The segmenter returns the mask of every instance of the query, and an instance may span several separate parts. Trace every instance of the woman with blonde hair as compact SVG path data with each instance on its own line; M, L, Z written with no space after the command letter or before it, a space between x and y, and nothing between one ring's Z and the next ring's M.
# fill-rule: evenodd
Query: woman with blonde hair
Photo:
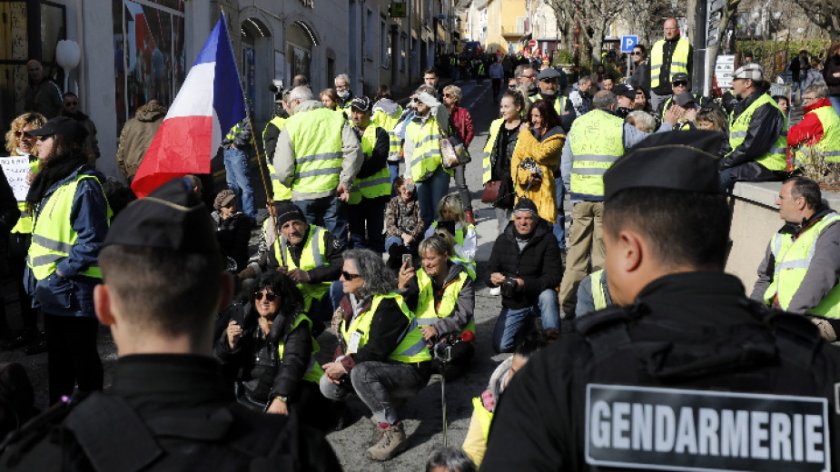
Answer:
M16 348L26 346L24 351L28 354L36 354L46 350L45 338L38 329L37 322L37 313L32 307L32 302L24 287L23 282L26 256L30 245L33 222L31 214L24 198L16 203L21 215L17 223L12 229L9 236L8 261L12 277L15 281L23 327L23 331L8 344L8 348ZM33 176L39 170L36 144L37 138L27 133L41 127L48 121L41 113L27 112L15 118L5 136L6 140L5 147L10 157L24 156L28 158L30 171Z

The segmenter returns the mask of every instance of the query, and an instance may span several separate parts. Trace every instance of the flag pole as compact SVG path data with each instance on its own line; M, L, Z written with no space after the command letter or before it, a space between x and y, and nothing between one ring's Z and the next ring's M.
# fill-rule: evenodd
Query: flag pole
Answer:
M258 167L260 172L261 181L266 199L266 203L269 204L269 200L270 192L268 183L269 181L266 177L266 167L264 167L264 160L261 156L259 144L257 140L257 136L254 131L253 120L251 114L248 109L248 102L244 86L241 86L243 103L246 105L246 117L256 153ZM279 233L276 226L276 218L269 209L269 218L271 218L273 227L275 228L276 236L279 237ZM228 23L221 4L219 4L220 12L226 28L228 28ZM230 50L234 51L230 34L227 34L228 40L230 44ZM235 60L234 62L237 77L242 84Z

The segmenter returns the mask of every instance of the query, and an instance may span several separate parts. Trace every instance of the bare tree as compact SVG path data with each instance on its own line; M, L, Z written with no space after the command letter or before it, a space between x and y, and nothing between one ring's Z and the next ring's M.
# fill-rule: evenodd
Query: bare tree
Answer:
M806 13L811 22L828 32L831 41L840 39L840 1L836 0L794 0L794 2L802 8Z
M717 26L718 36L718 40L712 45L707 48L707 56L711 58L711 64L715 64L720 47L721 42L726 40L726 31L731 19L735 14L742 0L724 0L720 19ZM714 66L710 66L708 70L707 74L714 74ZM707 83L711 84L711 77L707 76L705 79Z
M633 6L632 15L629 15L628 21L634 33L639 35L640 43L650 49L655 41L661 38L662 32L662 24L665 18L672 16L677 16L678 12L670 0L636 0Z
M592 57L595 62L600 63L601 59L601 52L604 36L609 26L615 19L620 12L625 12L630 4L619 0L579 0L581 31L585 36L592 49Z
M557 23L557 27L561 34L564 40L564 46L572 53L575 22L575 6L573 0L546 0L546 3L554 12Z

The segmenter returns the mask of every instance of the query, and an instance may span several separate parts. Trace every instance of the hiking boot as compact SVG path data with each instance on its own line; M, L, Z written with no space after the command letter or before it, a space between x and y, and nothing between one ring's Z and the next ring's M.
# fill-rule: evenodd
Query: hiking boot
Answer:
M380 440L385 430L385 429L380 427L378 422L371 416L370 420L373 427L369 444L373 446L377 444Z
M383 461L388 460L395 456L404 450L407 445L406 437L402 423L393 425L389 425L385 428L377 427L382 430L382 434L378 442L373 446L367 450L367 454L370 459L377 461Z

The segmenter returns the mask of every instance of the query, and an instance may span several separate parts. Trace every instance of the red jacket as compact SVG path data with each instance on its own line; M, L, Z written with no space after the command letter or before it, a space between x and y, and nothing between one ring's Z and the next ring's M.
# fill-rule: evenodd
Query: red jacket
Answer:
M814 145L820 141L824 134L824 130L820 121L816 114L810 112L818 108L825 107L832 107L831 102L826 98L824 98L804 108L804 114L803 118L800 122L789 129L787 137L788 148L795 147L804 144L810 146Z
M450 112L450 124L459 138L465 146L469 146L474 137L474 133L471 115L468 110L463 107L455 106Z

